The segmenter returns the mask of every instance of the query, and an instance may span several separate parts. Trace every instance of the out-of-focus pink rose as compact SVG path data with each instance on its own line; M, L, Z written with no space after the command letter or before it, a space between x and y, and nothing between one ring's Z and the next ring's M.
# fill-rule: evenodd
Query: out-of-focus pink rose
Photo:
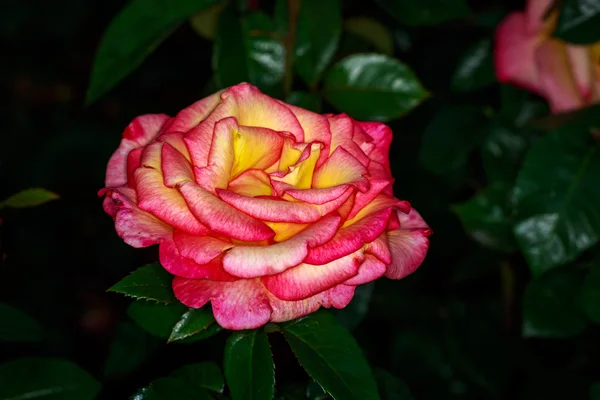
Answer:
M146 115L136 118L125 130L119 147L110 160L107 169L104 208L114 219L117 232L130 246L141 247L159 244L160 264L174 276L173 287L176 297L187 306L198 308L211 301L217 323L228 329L256 328L270 321L287 321L313 312L321 306L343 308L350 302L357 286L384 276L398 280L413 272L422 262L428 249L430 228L408 202L394 198L388 153L392 137L391 129L380 123L358 122L345 115L319 115L270 98L251 85L241 84L196 102L173 118L163 115Z
M511 13L498 25L495 36L495 69L499 81L516 84L547 99L553 112L561 112L575 109L600 100L600 42L593 45L585 46L571 45L550 36L555 28L558 16L557 11L551 10L552 0L527 0L526 11Z

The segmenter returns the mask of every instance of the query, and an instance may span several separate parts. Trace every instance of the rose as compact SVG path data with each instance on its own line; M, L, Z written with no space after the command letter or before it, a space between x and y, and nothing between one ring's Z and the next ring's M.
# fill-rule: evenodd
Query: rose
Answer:
M355 287L383 276L398 280L413 272L421 263L428 249L429 227L408 202L394 198L388 154L392 131L384 124L357 122L345 115L319 115L270 98L249 84L240 84L196 102L172 118L165 115L146 115L138 117L125 129L120 146L109 161L107 169L104 208L114 218L116 231L131 246L144 247L159 243L159 257L164 268L174 275L173 287L176 297L187 306L200 308L210 301L217 323L228 329L256 328L270 321L287 321L313 312L321 306L343 308L352 300Z
M547 99L553 112L560 112L575 109L600 100L600 42L589 46L580 46L568 44L551 36L556 26L558 15L557 11L551 9L552 0L528 0L525 12L515 12L508 15L498 26L495 35L495 69L499 81L516 84Z

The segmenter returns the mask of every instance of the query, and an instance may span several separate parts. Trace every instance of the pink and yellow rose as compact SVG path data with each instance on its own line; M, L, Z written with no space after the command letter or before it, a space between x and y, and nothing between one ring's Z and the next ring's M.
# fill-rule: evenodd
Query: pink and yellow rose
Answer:
M587 46L580 46L568 44L551 36L556 26L558 15L557 10L551 10L553 0L528 0L525 11L511 13L497 27L495 38L495 69L499 81L518 85L547 99L553 112L561 112L576 109L591 103L600 102L600 43Z
M287 321L313 312L321 306L343 308L351 301L356 287L384 276L398 280L413 272L422 262L428 250L430 229L418 213L408 202L394 198L388 153L392 137L391 130L382 123L358 122L345 115L319 115L268 97L251 85L240 84L200 100L171 118L166 115L156 114L137 117L125 130L119 147L110 160L107 167L104 209L114 218L116 231L130 246L143 247L158 244L161 265L174 276L173 287L176 297L187 306L199 308L210 302L217 322L228 330L256 328L270 321Z

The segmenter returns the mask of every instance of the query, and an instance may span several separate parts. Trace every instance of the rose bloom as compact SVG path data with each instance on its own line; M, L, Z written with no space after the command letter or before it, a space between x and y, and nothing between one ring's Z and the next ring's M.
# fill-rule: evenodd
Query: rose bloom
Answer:
M385 124L371 122L358 122L345 115L319 115L268 97L249 84L240 84L200 100L171 118L166 115L154 114L137 117L125 130L119 147L110 160L107 167L104 209L114 218L116 231L130 246L143 247L158 244L161 265L174 276L173 289L176 297L188 307L199 308L210 302L217 322L226 329L247 329L259 327L270 321L279 322L301 317L323 307L343 308L351 301L356 287L384 276L398 280L413 272L422 262L428 250L430 229L418 213L408 202L394 198L388 153L393 133Z
M600 101L600 42L593 45L585 46L571 45L551 36L557 23L558 12L550 10L553 0L527 0L525 12L515 12L508 15L498 26L495 35L495 69L499 81L516 84L547 99L553 112L561 112L576 109L588 104Z

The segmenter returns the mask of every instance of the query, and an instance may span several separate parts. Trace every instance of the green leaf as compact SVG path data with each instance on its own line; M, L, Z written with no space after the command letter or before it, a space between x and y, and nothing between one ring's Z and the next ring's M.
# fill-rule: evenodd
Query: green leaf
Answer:
M60 197L56 194L41 188L30 188L32 189L27 189L11 196L2 202L0 204L0 209L4 207L23 208L38 206L48 202L59 198Z
M134 271L129 275L110 288L109 291L120 293L133 298L151 300L164 303L172 303L177 302L172 289L172 277L160 264L157 263L144 266Z
M192 16L189 21L191 26L198 35L207 39L212 40L216 37L217 24L219 15L223 8L221 5L215 5L204 10Z
M176 370L169 375L172 377L181 378L185 378L199 387L205 389L218 393L222 393L225 385L222 373L218 365L211 362L202 362L193 364L186 365Z
M508 121L512 123L517 127L522 127L533 119L549 114L548 105L533 94L525 90L516 87L512 85L505 84L500 86L501 104L500 115Z
M150 385L139 390L135 395L130 398L130 400L188 400L192 399L197 400L210 400L214 398L210 394L193 383L184 378L164 377L151 382Z
M499 118L496 118L491 121L486 130L482 148L482 156L484 167L489 182L513 182L524 159L525 153L529 146L529 140L525 136L523 130L511 128Z
M564 0L561 7L557 24L554 34L557 37L570 43L581 44L591 44L600 41L600 31L598 28L600 25L600 2L592 0Z
M242 331L232 333L225 346L224 369L226 380L233 400L269 400L273 398L275 381L274 372L274 365L266 333L256 330Z
M374 370L374 375L378 385L381 395L384 400L414 400L414 399L408 387L404 382L385 370L378 368Z
M423 0L419 1L409 0L375 0L376 3L391 15L397 19L403 24L411 26L434 25L454 19L467 17L470 13L466 0Z
M514 228L517 241L534 275L538 276L544 271L573 260L580 254L598 242L600 235L600 187L597 180L600 175L600 147L585 130L576 130L567 128L552 132L537 141L527 154L524 165L517 178L513 200L516 206L517 216L517 223Z
M22 358L0 364L0 399L6 400L37 399L66 400L91 400L95 398L100 389L100 385L88 373L69 361L50 358Z
M116 335L111 344L104 369L104 375L109 377L126 375L136 370L142 363L148 354L155 346L156 342L150 337L138 326L130 322L124 322L119 325L117 331Z
M328 312L322 310L305 317L282 325L282 331L300 363L312 378L318 382L332 397L346 400L357 399L364 400L379 399L377 387L369 366L356 342L349 332Z
M173 328L180 320L188 308L181 303L171 304L162 304L139 300L131 303L127 311L130 318L146 331L153 335L167 340L171 335Z
M321 98L318 94L305 92L301 91L294 91L289 94L285 100L286 103L315 112L320 113L321 109Z
M487 248L503 252L511 252L516 250L516 245L512 230L512 223L508 208L511 192L511 187L505 184L491 184L468 201L452 207L460 219L465 229L476 242Z
M345 328L351 331L355 329L362 321L366 316L369 310L369 306L372 296L374 288L374 283L373 282L356 287L354 296L349 304L345 307L341 309L335 309L331 311Z
M257 86L268 95L279 96L282 92L282 84L285 71L285 51L282 43L276 35L276 28L272 20L265 14L261 12L252 12L239 18L233 7L228 7L221 14L218 22L213 57L213 68L218 85L223 88L247 81Z
M146 57L181 23L191 16L217 3L217 0L131 0L111 22L104 34L96 55L86 99L88 104L96 100L107 92L121 80L141 64Z
M578 303L582 280L581 272L576 269L567 267L552 270L547 272L530 282L525 291L523 317L523 336L530 337L562 338L575 335L581 332L587 325L587 320Z
M590 271L586 277L582 286L581 297L582 307L589 319L596 323L600 324L600 266L596 265Z
M311 87L315 87L321 76L328 66L335 54L341 36L342 26L341 5L340 0L301 0L298 14L294 54L295 58L294 63L298 75Z
M590 396L591 400L600 400L600 381L590 384L590 390L589 388Z
M169 338L168 342L176 341L207 332L208 328L216 322L209 306L204 308L196 309L190 309L183 314L180 319L173 328Z
M421 145L420 160L425 169L449 182L463 183L470 154L481 143L480 128L484 124L485 118L481 108L469 105L451 105L444 108L434 115L425 129Z
M41 341L43 337L43 330L39 323L24 312L4 303L0 303L0 321L4 321L0 325L0 341L11 342L26 342Z
M373 45L378 50L384 54L390 56L394 54L394 40L391 33L387 27L375 19L366 17L353 17L345 19L344 23L344 30L363 39Z
M455 71L452 80L452 89L458 92L464 92L473 91L495 83L496 79L493 62L492 47L492 40L488 38L484 38L468 48L461 58Z
M411 110L428 97L428 93L408 66L393 58L378 54L357 54L345 58L335 64L325 77L323 93L327 100L340 110L358 119L387 121L401 116Z

